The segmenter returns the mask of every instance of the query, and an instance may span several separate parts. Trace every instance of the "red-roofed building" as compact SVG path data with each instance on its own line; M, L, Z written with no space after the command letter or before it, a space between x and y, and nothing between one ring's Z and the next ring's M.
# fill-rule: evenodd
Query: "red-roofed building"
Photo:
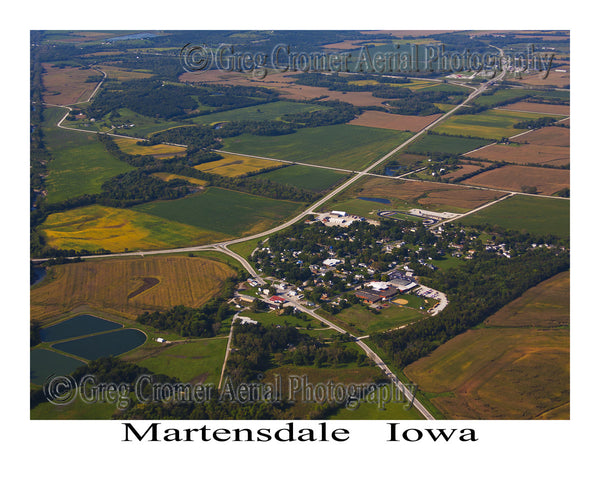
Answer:
M285 303L286 301L285 299L279 296L271 296L269 300L274 303Z

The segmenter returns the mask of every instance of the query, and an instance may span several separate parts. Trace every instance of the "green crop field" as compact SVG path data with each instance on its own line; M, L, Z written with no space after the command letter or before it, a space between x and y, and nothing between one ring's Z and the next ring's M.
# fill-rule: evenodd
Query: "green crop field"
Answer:
M478 138L470 138L459 136L441 135L427 134L412 144L408 146L407 151L419 154L445 153L454 154L462 154L481 147L490 143L489 140Z
M260 175L256 178L264 178L279 183L292 185L298 187L307 189L318 192L325 190L338 183L348 177L344 173L326 169L322 169L300 165L292 165L281 169L275 170Z
M160 349L158 354L153 349L153 355L136 362L141 366L147 368L157 374L164 374L192 384L201 383L218 385L227 345L227 337L196 340L184 343L167 345Z
M434 128L434 132L452 135L464 135L495 140L513 136L527 130L525 129L517 129L512 126L526 120L532 120L545 117L558 117L555 115L547 115L539 113L530 113L499 110L490 110L477 114L454 115L440 125Z
M48 176L46 180L48 194L47 199L49 203L54 203L85 194L93 194L101 192L101 185L107 180L117 175L135 169L129 165L115 158L105 150L94 134L87 134L50 127L44 129L45 141L52 158L48 165Z
M190 119L194 123L210 125L215 123L246 120L254 120L258 121L269 120L279 120L283 115L304 112L318 111L327 109L327 107L313 104L307 104L296 102L278 101L274 102L215 113L195 117Z
M301 129L294 134L274 136L258 136L246 134L224 140L224 150L252 155L263 156L280 159L355 170L364 168L387 153L410 137L410 133L393 131L382 129L350 125L333 125L331 126Z
M501 89L495 92L491 95L481 95L475 99L474 103L475 105L488 106L492 105L498 102L512 100L516 101L533 93L533 91L522 89L517 89L509 88L507 89Z
M505 228L519 231L523 230L533 234L545 235L550 234L565 238L569 238L570 201L561 199L541 198L529 196L516 195L480 211L460 219L459 223L467 225L478 225L487 224L496 225Z
M300 203L276 200L218 188L209 188L203 193L172 201L159 201L136 206L134 210L194 226L204 228L234 236L260 232L289 217L301 207Z

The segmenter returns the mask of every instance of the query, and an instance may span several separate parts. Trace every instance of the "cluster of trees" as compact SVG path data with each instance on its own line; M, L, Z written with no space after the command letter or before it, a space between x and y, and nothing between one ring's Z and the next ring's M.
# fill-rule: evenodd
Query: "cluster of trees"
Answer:
M182 306L176 306L167 311L145 312L137 317L136 321L142 324L151 326L161 331L169 331L174 332L184 337L213 337L218 331L223 321L232 314L228 301L233 294L237 278L227 279L222 295L213 299L206 304L199 308L194 308Z
M103 89L95 98L91 106L87 107L87 116L100 118L121 108L127 108L138 113L149 117L167 119L178 119L232 109L257 105L276 100L280 94L271 90L260 87L235 86L227 85L206 85L198 86L169 84L161 80L151 78L129 80L120 82L114 81L106 81ZM199 104L211 108L205 111L198 111Z
M363 352L353 348L349 348L341 342L335 342L330 345L324 345L314 341L311 343L305 342L291 350L285 352L280 356L282 364L292 364L296 366L313 366L319 368L326 366L336 367L342 364L354 363L355 361L359 366L368 365L368 358Z
M236 325L233 334L233 342L234 348L229 357L226 370L233 384L256 381L260 374L272 366L272 354L283 351L299 344L304 337L311 338L304 334L301 334L295 326L264 326L259 324Z
M542 118L526 120L517 123L513 125L513 128L518 129L536 129L552 125L558 120L558 118L548 117L542 117Z
M437 316L428 318L402 329L371 335L372 339L386 354L397 368L402 368L428 354L443 343L477 325L508 303L521 295L528 289L548 278L569 268L569 253L553 250L537 249L526 252L515 258L508 259L492 253L482 253L461 267L431 274L428 280L430 286L446 293L450 301L449 306Z

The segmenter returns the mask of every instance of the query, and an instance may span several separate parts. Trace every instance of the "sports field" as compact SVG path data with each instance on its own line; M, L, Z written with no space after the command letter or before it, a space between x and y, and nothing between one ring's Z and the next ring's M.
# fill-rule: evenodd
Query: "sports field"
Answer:
M354 170L362 169L387 153L410 137L410 133L350 125L334 125L325 127L305 128L292 134L275 136L258 136L245 134L237 137L224 139L224 150L246 154Z
M120 209L95 205L91 205L49 215L40 228L49 245L54 248L96 251L100 249L109 250L114 252L144 250L208 243L222 239L225 235L209 230L205 230L148 214L128 209Z
M434 128L434 132L452 135L461 135L498 140L504 137L510 137L525 131L527 129L517 129L512 126L526 120L532 120L544 117L552 117L552 115L508 111L504 110L490 110L477 114L454 115L438 126Z
M348 176L344 173L331 170L301 165L291 165L284 168L275 170L261 174L256 178L264 178L279 183L292 185L297 187L304 188L317 192L323 191L340 182Z
M403 372L423 390L433 397L431 401L450 419L500 419L569 418L569 378L570 374L569 341L568 314L569 299L568 290L568 273L562 273L529 290L522 296L509 304L487 320L484 327L467 331L439 347L431 354L408 366Z
M116 258L52 266L49 275L50 280L31 290L31 317L41 321L51 321L53 317L83 305L132 318L145 311L163 310L178 305L193 307L199 307L218 294L223 285L224 280L235 273L232 269L223 263L201 257L173 256L153 256L142 258L138 257ZM131 298L130 294L140 290L145 278L155 278L159 282Z
M132 210L144 213L193 226L199 228L219 232L224 236L231 237L255 233L266 230L285 219L290 217L302 207L301 203L272 199L214 187L209 187L206 192L171 201L159 201L136 206Z
M226 153L220 153L224 158L215 161L203 163L195 166L194 168L204 172L230 177L235 177L264 169L277 167L285 165L281 162Z
M569 238L570 201L568 200L534 197L530 196L516 195L489 207L460 219L459 223L467 225L477 225L490 224L513 230L522 231L541 235L552 234L564 238Z

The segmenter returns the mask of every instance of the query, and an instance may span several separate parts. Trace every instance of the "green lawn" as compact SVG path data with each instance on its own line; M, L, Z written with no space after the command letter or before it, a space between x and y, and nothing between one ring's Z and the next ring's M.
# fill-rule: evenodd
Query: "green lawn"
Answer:
M306 321L297 317L288 315L277 315L274 313L269 312L253 313L246 311L240 313L241 316L248 317L256 321L265 326L275 325L286 326L286 325L299 327L302 329L302 333L309 333L305 331L307 327L317 328L321 328L320 322L309 317L309 321Z
M427 134L409 146L407 150L413 153L426 154L438 153L461 154L465 153L491 143L489 140L477 138L470 138L458 136L441 135Z
M378 314L365 305L359 304L346 309L335 315L331 315L324 312L319 313L355 335L368 335L398 327L420 320L426 316L421 311L410 308L398 306L390 303L389 307L381 309Z
M107 180L117 175L135 169L110 155L94 134L70 131L53 127L43 128L45 143L53 159L48 163L48 175L46 182L48 192L47 199L49 203L54 203L85 194L91 194L100 193L102 184Z
M519 231L523 230L533 234L538 234L542 235L551 234L564 238L569 238L570 232L569 226L570 218L570 201L561 199L541 198L529 196L516 195L473 214L460 219L459 223L467 225L478 225L487 224L496 225L505 228Z
M300 129L294 134L274 136L259 136L246 134L236 137L224 139L224 150L239 153L254 155L355 170L364 168L387 153L410 137L410 133L367 127L348 125L334 125L330 126Z
M167 345L158 354L137 362L140 366L147 368L157 374L162 374L179 379L183 382L211 384L218 385L226 350L227 338L207 338L179 344Z
M282 184L287 184L317 192L324 191L347 177L347 175L343 173L331 170L323 169L300 165L292 165L287 167L275 170L260 175L256 178L264 178Z
M291 216L301 208L301 204L295 202L276 200L224 189L211 187L203 193L171 201L159 201L136 206L134 210L198 227L204 228L234 236L250 233L257 233L270 227Z

